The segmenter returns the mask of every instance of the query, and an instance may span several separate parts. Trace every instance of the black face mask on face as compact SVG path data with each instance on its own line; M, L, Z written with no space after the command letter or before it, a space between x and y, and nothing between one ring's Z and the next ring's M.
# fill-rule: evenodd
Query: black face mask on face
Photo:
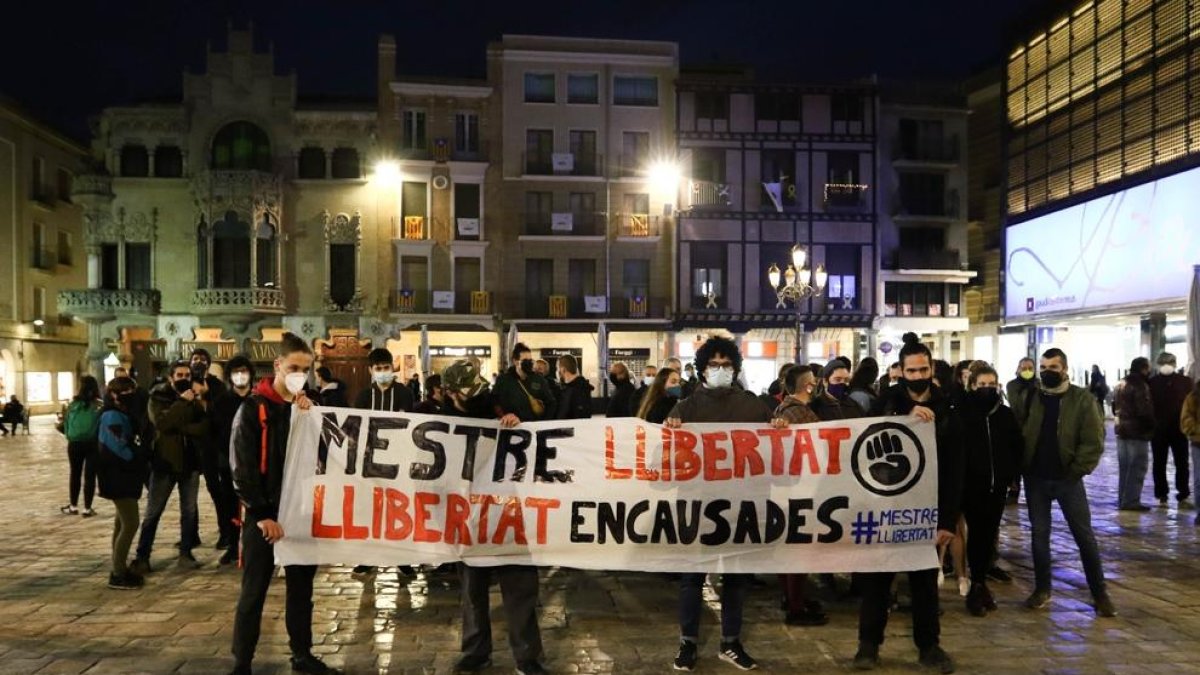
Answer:
M1040 377L1043 387L1050 389L1054 389L1060 386L1064 379L1063 374L1057 371L1047 370L1041 370Z
M625 379L620 377L615 373L610 373L609 376L610 382L615 386L620 384Z
M928 391L932 384L932 378L923 378L925 379L911 380L905 379L903 381L907 389L914 394L920 395Z
M520 361L520 370L526 374L532 374L534 371L534 361L530 359L527 359Z
M172 383L173 388L177 393L181 394L191 389L192 383L188 380L177 380Z
M999 391L991 387L982 387L971 392L971 396L977 401L982 404L990 407L999 401Z

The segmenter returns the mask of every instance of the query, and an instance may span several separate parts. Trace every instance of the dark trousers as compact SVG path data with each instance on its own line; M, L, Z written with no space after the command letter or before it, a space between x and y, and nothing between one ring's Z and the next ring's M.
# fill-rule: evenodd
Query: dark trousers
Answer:
M962 511L966 521L968 534L966 556L969 567L971 581L975 583L983 583L995 559L997 537L1005 506L1007 487L1002 487L996 492L992 492L986 488L975 490L969 488L965 490Z
M698 643L701 613L703 606L702 596L706 573L685 573L680 575L679 586L679 618L681 638ZM750 577L742 574L722 574L721 579L722 586L720 595L721 605L722 640L738 639L742 628L743 608Z
M923 651L939 644L940 628L937 580L937 568L908 572L912 603L913 641L919 650ZM883 644L891 598L891 587L897 572L882 572L857 574L862 595L859 620L859 642L877 645Z
M222 469L217 450L205 449L201 454L201 470L207 490L216 513L220 537L232 545L236 542L237 530L234 522L237 517L237 498L233 487L231 470L227 467ZM195 541L199 541L199 531L193 533Z
M69 441L67 446L69 463L69 502L71 506L78 506L82 482L84 504L85 509L92 507L96 484L96 459L99 445L95 442L81 441Z
M808 574L780 574L779 577L786 601L786 611L788 615L799 614L805 611L806 599L805 586Z
M1169 450L1175 466L1175 484L1178 500L1182 501L1190 496L1189 467L1189 443L1186 436L1177 430L1170 434L1156 434L1151 442L1153 461L1153 476L1155 497L1161 501L1168 499L1170 491L1166 471Z
M256 522L247 520L242 529L243 564L244 568L241 589L235 613L232 643L232 653L239 664L248 664L252 662L260 634L263 608L274 571L273 546L266 541ZM317 567L310 565L290 565L284 567L286 588L285 623L289 638L289 646L294 656L310 655L312 645L313 583Z
M199 474L193 470L178 476L162 471L156 470L151 473L146 515L142 523L136 555L138 559L149 560L157 532L157 528L174 488L178 485L181 511L180 522L181 532L180 553L190 553L199 541L194 535L198 530L197 497Z
M1106 587L1099 550L1091 523L1090 509L1083 479L1048 479L1026 475L1026 498L1031 532L1036 588L1051 590L1051 555L1050 536L1052 503L1057 501L1078 548L1082 564L1089 587L1095 597L1106 591Z
M489 589L493 581L499 582L506 618L509 644L517 665L543 659L543 649L536 614L539 589L538 567L528 566L474 567L460 563L459 568L462 590L462 651L464 656L489 657L493 649L490 614Z

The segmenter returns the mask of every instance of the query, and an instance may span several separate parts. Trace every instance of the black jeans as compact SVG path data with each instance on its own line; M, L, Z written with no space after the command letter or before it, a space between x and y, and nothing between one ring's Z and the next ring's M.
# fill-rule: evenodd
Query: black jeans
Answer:
M80 441L69 441L67 449L70 468L69 473L69 502L71 506L78 506L82 482L84 504L85 510L92 507L96 484L96 461L98 449L98 442Z
M965 490L962 511L966 521L968 534L966 556L969 567L971 581L975 583L985 583L987 573L995 560L996 542L1000 524L1005 507L1007 487L1000 488L998 492L990 492L987 487L975 490L969 488Z
M506 619L509 644L518 665L543 659L543 649L536 613L539 589L538 567L513 565L493 567L474 567L460 563L459 568L462 591L462 616L463 622L461 648L464 656L489 657L493 649L491 628L489 588L493 580L499 582Z
M1170 490L1166 472L1169 451L1175 466L1175 484L1178 500L1182 501L1190 496L1189 465L1189 439L1177 429L1171 434L1156 434L1151 442L1154 490L1156 498L1161 501L1169 498Z
M220 537L226 540L232 545L236 542L237 530L234 522L237 517L237 498L233 488L231 471L228 467L222 468L218 453L220 449L206 448L201 451L201 472L216 514ZM195 541L199 541L199 531L193 533Z
M273 546L266 541L256 521L247 520L242 527L243 577L234 619L232 653L239 664L251 664L260 634L263 608L274 571ZM293 656L302 656L310 654L312 646L313 583L317 567L308 565L290 565L284 567L286 587L285 623Z
M862 594L859 621L859 642L878 645L883 644L891 598L891 586L897 572L881 572L856 574ZM939 644L940 627L937 580L937 568L908 572L912 603L913 639L919 650L923 651Z
M750 579L748 574L722 574L721 579L722 586L720 595L721 605L722 640L739 639L742 628L744 602ZM682 573L679 580L679 610L680 636L694 642L698 642L701 616L703 605L703 589L706 573Z

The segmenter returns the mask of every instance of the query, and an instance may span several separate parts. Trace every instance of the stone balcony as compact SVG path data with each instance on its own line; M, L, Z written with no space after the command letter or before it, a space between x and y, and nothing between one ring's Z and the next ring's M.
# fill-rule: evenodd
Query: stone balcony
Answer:
M81 289L60 291L57 298L59 313L75 316L86 321L99 322L107 321L128 315L143 316L155 316L160 312L161 294L157 289Z
M193 312L199 315L225 315L231 318L237 317L250 318L261 315L283 315L286 311L284 292L280 289L266 288L217 288L213 289L198 289L193 292L191 305Z

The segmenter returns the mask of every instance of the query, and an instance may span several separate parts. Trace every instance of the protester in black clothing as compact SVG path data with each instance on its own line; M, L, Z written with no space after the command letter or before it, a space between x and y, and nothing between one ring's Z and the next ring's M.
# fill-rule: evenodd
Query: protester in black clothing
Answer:
M228 545L218 563L225 565L235 563L238 558L238 536L241 520L237 495L234 488L229 449L234 419L239 408L251 392L253 384L253 365L247 357L239 354L230 359L224 367L229 387L225 394L214 402L211 416L213 433L217 447L226 450L217 453L220 496L224 509L221 518L223 528L230 527L230 535L227 539Z
M818 391L810 406L822 421L849 419L863 417L866 413L849 395L850 370L848 361L840 358L836 358L829 361L821 370L821 379L823 386Z
M462 656L456 666L456 673L476 673L491 666L492 641L489 588L494 581L499 584L508 627L509 642L519 673L526 675L543 675L547 672L541 663L544 656L536 612L538 601L539 579L537 566L509 565L494 567L476 567L463 563L459 566L462 590ZM499 405L492 397L476 363L469 360L458 360L444 370L442 378L447 396L445 415L481 419L495 419ZM516 427L522 420L510 412L500 416L500 425L505 428Z
M1019 423L1023 424L1029 400L1037 389L1037 374L1035 369L1036 363L1032 358L1025 357L1020 359L1016 372L1016 377L1008 382L1005 386L1005 394L1009 405L1016 416Z
M414 412L422 414L438 414L442 411L445 400L442 384L442 376L436 373L426 378L425 384L426 390L426 398L415 406Z
M416 404L411 388L401 383L397 383L393 365L393 356L386 348L375 348L367 355L372 382L371 386L358 392L353 408L399 412L411 412Z
M305 414L313 405L303 391L314 358L310 347L300 338L290 333L284 333L275 362L273 377L261 380L239 409L233 424L231 449L234 484L245 511L242 530L243 578L234 620L232 650L236 661L232 675L249 675L260 634L263 609L275 566L272 546L286 535L277 520L283 486L285 457L292 414ZM316 565L288 565L283 567L287 586L285 622L287 629L293 671L321 675L333 675L341 672L329 667L312 654L312 591Z
M670 412L682 397L682 388L680 374L672 368L665 367L658 371L654 382L641 402L641 406L635 416L655 424L663 424Z
M684 366L682 383L683 395L684 398L688 397L694 391L698 384L694 365L689 363Z
M765 393L759 394L759 397L767 407L773 410L779 406L784 401L787 396L784 385L784 377L788 370L795 364L787 363L780 368L776 380L772 381Z
M609 401L606 416L610 418L621 417L629 417L632 413L630 407L635 390L634 386L630 381L630 374L627 365L623 362L616 362L610 367L609 378L613 388Z
M903 386L893 388L885 397L882 411L886 415L914 415L924 422L935 424L938 477L938 518L937 545L948 543L954 536L953 530L945 529L957 523L962 497L963 432L960 419L939 387L932 385L933 360L929 351L913 333L904 335L905 344L899 353L904 377ZM936 567L931 569L908 572L912 598L913 638L920 652L920 664L948 673L955 670L953 659L939 646L940 626ZM862 597L859 619L859 649L854 658L854 666L859 669L872 669L879 666L879 646L883 642L895 572L859 574Z
M636 412L641 409L641 401L653 383L657 373L657 367L652 365L646 365L643 371L643 375L637 389L632 396L630 406L630 414L636 416Z
M344 408L349 407L346 384L333 376L332 372L328 367L322 366L316 369L319 401L320 405L326 407L337 407Z
M80 388L63 415L63 432L68 442L67 448L69 463L69 503L59 509L63 514L72 515L80 513L78 508L81 485L83 489L83 517L94 517L93 500L95 490L99 424L103 404L98 381L89 374L80 379Z
M879 364L873 357L866 357L861 360L850 378L848 398L856 403L865 415L874 415L878 413L879 403L879 397L877 387L877 379L879 375Z
M1189 445L1187 437L1181 431L1180 420L1184 402L1193 388L1192 379L1176 371L1176 357L1168 352L1162 352L1156 360L1157 371L1149 381L1156 422L1155 433L1151 443L1153 462L1153 479L1155 495L1161 508L1165 508L1170 492L1166 471L1169 454L1174 463L1175 473L1176 500L1179 510L1192 509L1192 504L1188 499L1191 493L1189 477Z
M229 501L220 476L220 455L228 455L228 447L221 447L215 442L216 436L209 434L195 441L200 460L200 469L219 524L219 535L216 549L227 549L235 541L237 534L231 523L232 515L226 511L225 504ZM202 390L198 390L198 395L204 407L203 412L206 417L210 415L213 409L213 402L224 397L227 391L225 382L209 373L212 361L211 356L207 350L200 348L195 348L190 355L191 377L193 382L202 382L204 386ZM200 542L198 518L195 522L197 529L193 534L193 541Z
M556 419L589 419L592 415L591 405L593 386L583 377L579 373L578 363L574 356L564 355L557 360L558 379L562 384L560 390Z
M986 582L995 554L996 540L1004 509L1008 488L1019 471L1024 445L1020 429L1012 412L1002 401L998 373L988 365L977 365L972 368L968 381L968 392L959 411L962 419L966 443L964 482L962 511L966 521L968 534L966 555L969 566L971 585L966 601L967 610L976 617L996 609L996 604Z
M414 403L417 401L421 400L421 386L419 377L416 373L412 373L408 382L408 386Z
M1088 381L1088 390L1097 400L1098 407L1102 418L1104 418L1106 413L1105 406L1110 389L1106 382L1106 378L1100 370L1098 365L1093 364Z
M11 424L12 428L11 432L15 437L19 425L23 422L25 409L23 405L19 400L17 396L13 394L5 405L3 412L3 422L0 422L0 430L4 430L4 423Z
M510 365L497 380L493 388L493 396L497 409L497 416L513 414L523 421L536 421L554 418L557 408L557 400L553 389L546 379L535 372L531 349L522 343L518 343L512 348Z

